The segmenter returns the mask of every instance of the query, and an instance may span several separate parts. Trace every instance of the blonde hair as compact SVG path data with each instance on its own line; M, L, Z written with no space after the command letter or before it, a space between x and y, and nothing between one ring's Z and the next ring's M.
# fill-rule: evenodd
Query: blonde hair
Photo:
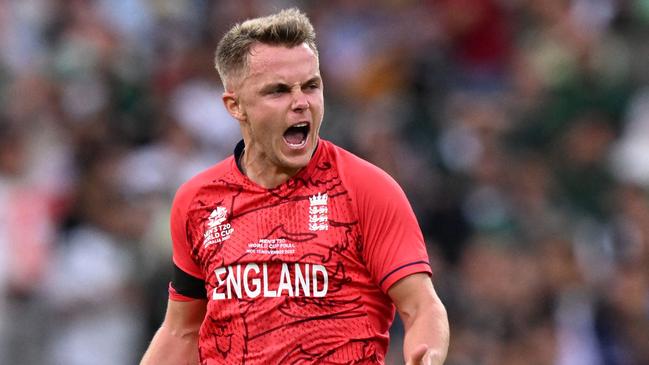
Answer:
M234 78L242 77L248 66L248 57L251 48L256 42L270 45L281 45L289 47L294 47L305 43L318 55L315 39L315 31L310 21L306 15L295 8L290 8L271 15L247 20L232 27L223 37L217 46L215 58L215 66L226 89Z

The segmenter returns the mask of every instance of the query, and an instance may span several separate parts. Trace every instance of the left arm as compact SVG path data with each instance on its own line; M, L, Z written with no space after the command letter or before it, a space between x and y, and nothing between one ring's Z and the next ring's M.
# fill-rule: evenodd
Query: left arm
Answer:
M403 348L406 365L442 365L446 357L449 343L449 326L445 308L435 291L429 276L424 273L416 273L403 278L391 286L388 293L395 305L404 324L405 334Z

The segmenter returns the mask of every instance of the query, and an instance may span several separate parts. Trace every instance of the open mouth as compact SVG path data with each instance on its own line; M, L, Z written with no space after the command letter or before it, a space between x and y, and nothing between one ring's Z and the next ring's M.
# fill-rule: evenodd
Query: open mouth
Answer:
M284 133L283 137L289 146L294 147L302 147L306 142L310 129L310 124L307 122L300 122L288 128Z

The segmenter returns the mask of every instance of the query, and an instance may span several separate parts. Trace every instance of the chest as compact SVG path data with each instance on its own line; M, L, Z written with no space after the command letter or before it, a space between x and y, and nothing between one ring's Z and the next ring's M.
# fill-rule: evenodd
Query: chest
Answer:
M203 198L204 205L193 212L191 221L193 254L208 278L218 268L254 263L258 265L275 263L323 265L334 271L339 262L346 266L362 264L358 220L351 200L345 190L334 187L300 189L285 195L277 194L234 191L226 189L217 189Z

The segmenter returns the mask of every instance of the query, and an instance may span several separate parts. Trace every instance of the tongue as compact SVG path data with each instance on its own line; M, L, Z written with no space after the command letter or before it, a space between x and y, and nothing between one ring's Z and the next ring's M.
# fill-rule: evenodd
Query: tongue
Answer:
M297 145L302 143L305 137L303 131L299 129L295 128L289 128L284 135L284 139L290 144Z

